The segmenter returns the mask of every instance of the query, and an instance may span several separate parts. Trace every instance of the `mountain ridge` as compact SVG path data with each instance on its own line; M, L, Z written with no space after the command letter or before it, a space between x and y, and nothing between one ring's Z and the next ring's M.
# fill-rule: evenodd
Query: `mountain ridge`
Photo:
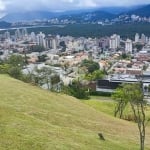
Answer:
M71 16L73 18L80 18L82 15L82 19L86 16L84 15L92 14L96 13L96 17L94 17L94 20L96 20L101 19L99 20L106 19L110 19L116 17L120 14L125 13L135 12L138 10L142 11L144 8L148 6L149 5L143 6L143 5L141 6L123 7L111 7L95 8L79 10L75 10L60 12L41 11L33 11L25 12L13 13L9 13L1 19L2 21L13 22L25 21L40 20L44 20L44 19L48 20L54 18L67 18L67 16L70 20ZM92 20L92 19L93 18L89 19ZM148 12L148 9L147 10ZM97 19L96 18L97 16Z
M148 5L146 5L135 10L131 11L130 11L126 14L131 15L133 15L131 14L137 15L141 17L150 17L150 4Z

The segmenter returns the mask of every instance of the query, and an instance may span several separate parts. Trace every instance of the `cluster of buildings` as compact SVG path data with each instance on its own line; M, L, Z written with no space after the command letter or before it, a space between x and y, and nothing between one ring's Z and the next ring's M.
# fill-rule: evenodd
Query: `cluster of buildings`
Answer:
M121 23L150 23L150 17L144 17L133 14L123 14L116 17L112 19L104 18L106 19L90 19L93 17L93 13L87 13L87 15L80 16L82 19L77 18L72 16L73 17L62 17L60 18L56 17L49 19L40 19L32 21L17 22L13 23L12 22L12 27L21 26L39 26L56 25L66 25L70 24L85 23L94 24L109 25Z
M137 33L136 32L135 38L136 39L132 40L128 38L126 40L122 40L119 35L115 34L110 37L109 42L109 48L115 50L121 48L121 43L124 43L124 47L123 47L126 52L130 52L131 54L133 51L133 47L134 49L133 45L139 44L143 45L148 44L150 44L150 37L145 36L147 35L142 34L141 36Z
M43 33L41 32L38 34L33 33L35 32L31 32L31 34L28 34L28 32L26 28L22 28L24 29L17 29L14 34L15 35L11 35L9 31L7 31L3 34L0 35L0 42L1 40L0 46L4 48L4 49L8 49L17 46L15 45L20 46L22 45L23 47L23 43L26 43L34 45L38 45L43 47L47 49L57 49L57 47L58 45L56 36L48 35L47 36Z
M59 71L61 78L66 84L71 82L75 78L80 77L81 74L85 72L79 68L81 62L86 59L91 59L94 61L99 63L101 69L106 69L104 70L108 72L108 76L103 80L97 82L97 90L111 90L111 87L117 87L112 84L114 81L116 86L121 82L137 82L137 76L139 76L146 80L144 80L144 85L149 86L150 84L150 38L142 34L143 35L136 34L134 39L124 39L119 36L121 35L114 34L110 37L94 38L86 38L84 37L76 38L69 36L51 35L47 35L41 32L37 34L33 32L29 33L26 28L15 30L14 35L7 30L4 34L0 34L0 59L4 60L8 58L12 54L20 55L24 56L25 52L28 59L29 65L24 68L30 70L33 66L37 66L42 64L51 66L54 70ZM40 51L32 51L32 46L40 46ZM41 55L43 57L42 62L40 59ZM122 58L124 54L127 57ZM140 49L138 48L140 44ZM104 83L107 87L103 85Z
M122 14L124 15L120 15L120 16L116 18L111 20L111 22L115 23L119 23L117 22L122 23L136 23L134 22L138 23L136 22L140 23L142 22L146 23L150 23L150 17L144 17L133 14L130 15L126 14Z

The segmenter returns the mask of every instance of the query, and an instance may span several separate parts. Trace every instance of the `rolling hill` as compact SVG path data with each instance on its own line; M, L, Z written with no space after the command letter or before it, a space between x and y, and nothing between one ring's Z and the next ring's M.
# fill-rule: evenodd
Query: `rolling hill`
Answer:
M4 20L9 22L13 22L26 21L41 20L47 19L45 20L47 20L57 16L59 14L55 13L46 11L31 11L29 12L14 13L10 13L3 17L1 20Z
M114 118L101 112L99 112L76 99L62 94L52 93L11 78L5 75L0 75L0 150L68 150L138 150L138 134L137 129L135 124ZM146 150L150 150L150 130L148 127L148 134L146 144ZM97 134L100 132L104 134L106 141L101 141Z
M150 17L150 4L145 6L144 6L132 11L129 11L127 14L133 15L131 14L137 15L143 17Z
M85 22L90 22L102 20L108 19L112 19L116 17L116 15L111 13L100 10L95 10L97 11L87 12L86 12L78 14L74 14L70 15L71 14L67 15L63 15L58 18L63 19L73 20L77 22L82 22L80 23Z
M89 19L87 20L92 21L106 19L111 19L115 17L115 15L108 12L103 11L99 10L88 11L84 10L82 11L76 11L56 12L41 11L29 12L18 13L14 13L8 14L1 19L2 20L10 22L28 21L38 20L42 20L46 19L47 20L58 17L60 19L66 19L78 21L84 21L85 19Z
M0 28L7 28L11 27L11 23L6 22L4 21L0 21Z

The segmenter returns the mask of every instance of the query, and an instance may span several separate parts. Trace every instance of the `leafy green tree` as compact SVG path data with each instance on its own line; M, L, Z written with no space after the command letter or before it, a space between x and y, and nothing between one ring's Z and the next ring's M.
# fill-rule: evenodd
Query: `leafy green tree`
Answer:
M25 63L24 58L20 55L11 55L7 61L6 63L7 63L14 67L23 67Z
M105 74L104 71L100 70L96 70L92 73L90 73L85 75L85 79L89 80L90 81L96 81L96 80L104 78Z
M140 138L140 150L144 150L145 137L146 133L146 124L148 123L149 119L148 120L146 119L145 108L147 103L144 100L143 90L142 87L141 83L136 83L138 84L123 84L122 88L118 89L117 90L115 97L117 99L119 99L118 104L119 104L121 100L124 100L125 103L129 103L131 106L135 121L137 124L139 132Z
M32 75L31 75L30 79L31 77L34 84L35 83L37 85L41 86L46 85L47 89L52 91L53 89L54 91L57 90L57 84L60 83L60 76L54 71L50 69L52 68L44 67L40 69L37 69L36 67L35 71L36 73Z
M145 137L146 129L146 123L147 123L145 111L146 101L144 101L144 96L142 90L141 84L133 84L128 87L127 97L131 106L135 119L136 124L137 123L139 131L140 137L140 150L144 150Z
M125 88L120 87L116 89L116 91L112 94L112 98L117 102L116 105L114 112L114 116L117 117L118 114L120 119L123 117L123 113L127 104L128 104L128 101L125 96L126 92Z
M46 84L49 91L51 88L51 76L53 72L50 68L44 67L40 69L36 69L35 81L38 85L42 86L42 85Z
M79 99L89 99L89 94L88 89L83 86L80 81L74 81L66 87L64 87L64 92L69 95L73 96Z
M101 70L97 70L92 73L93 79L94 80L96 80L104 78L105 73Z
M1 64L0 67L0 73L3 74L7 74L10 68L10 65L8 64Z
M54 88L52 87L60 82L60 76L56 74L52 76L51 79L52 88Z
M96 70L99 70L100 67L98 63L91 60L86 60L86 59L82 61L81 66L82 67L86 67L86 68L88 71L88 73L92 73Z
M21 69L18 67L12 67L8 70L8 74L12 77L17 79L21 79L22 75Z

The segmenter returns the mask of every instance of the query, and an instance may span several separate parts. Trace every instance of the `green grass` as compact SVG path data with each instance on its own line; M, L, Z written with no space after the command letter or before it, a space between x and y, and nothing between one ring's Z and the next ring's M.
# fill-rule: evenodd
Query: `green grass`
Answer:
M91 95L90 100L86 100L82 101L84 103L90 106L91 107L92 107L98 111L103 112L109 115L114 116L114 111L116 103L117 102L113 101L111 97L96 96L92 96ZM127 115L132 114L132 110L129 104L125 109L124 111L124 115ZM150 106L147 106L146 109L146 114L147 118L150 118Z
M138 131L135 124L114 118L102 112L96 110L92 108L78 100L69 96L49 92L14 79L4 75L0 75L0 150L135 150L139 149L138 140ZM148 127L148 133L146 141L146 150L150 150L150 130ZM98 139L97 133L103 132L106 141L102 141Z
M86 100L82 101L84 103L88 105L101 112L103 112L109 115L113 116L114 112L115 104L115 102L109 99L107 100L102 97L98 98L100 99L96 98L90 100Z

